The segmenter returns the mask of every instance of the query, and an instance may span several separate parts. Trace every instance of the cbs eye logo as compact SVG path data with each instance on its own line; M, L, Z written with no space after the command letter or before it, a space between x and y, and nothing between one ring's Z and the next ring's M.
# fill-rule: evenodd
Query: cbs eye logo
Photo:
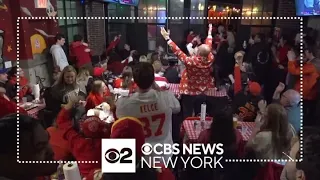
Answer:
M107 150L105 154L105 160L109 163L113 164L118 162L121 163L132 163L132 160L129 159L132 155L133 154L131 149L129 148L122 148L120 151L120 152L116 149L112 148L112 149Z

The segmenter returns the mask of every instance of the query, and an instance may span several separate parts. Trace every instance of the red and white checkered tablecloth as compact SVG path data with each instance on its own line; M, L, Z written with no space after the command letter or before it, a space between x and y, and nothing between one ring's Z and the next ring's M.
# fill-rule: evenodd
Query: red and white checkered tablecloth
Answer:
M37 119L38 119L38 115L39 111L40 111L46 107L46 104L44 103L40 104L36 104L36 107L35 107L31 109L27 110L27 112L29 116L34 118ZM22 106L21 104L20 106Z
M225 89L222 89L218 91L214 88L212 88L208 90L205 94L208 96L219 97L223 97L227 96L227 93ZM177 97L180 97L181 95L179 89L179 84L175 84L169 83L169 90L174 93Z
M186 141L191 142L196 142L201 132L200 131L196 131L194 127L194 120L185 120L184 119L183 124L181 128L181 131L185 132L186 137ZM242 134L243 140L244 142L248 141L250 137L255 126L255 123L253 122L240 122L238 123L242 126L240 127L245 127L244 129L247 129L244 131L242 131L242 129L238 129L241 134Z

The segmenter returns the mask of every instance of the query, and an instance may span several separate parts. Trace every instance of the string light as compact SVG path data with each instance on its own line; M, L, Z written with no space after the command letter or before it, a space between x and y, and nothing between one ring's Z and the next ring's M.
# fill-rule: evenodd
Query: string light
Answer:
M159 11L163 11L167 9L164 7L147 7L149 8L144 7L143 10L146 11L146 10L153 11L157 11L158 10Z
M214 4L213 6L208 9L211 10L215 12L218 11L219 12L223 11L221 12L234 12L239 13L240 11L240 9L234 8L236 7L231 8L228 6L224 8L220 9L222 8L217 8L216 4L215 6Z

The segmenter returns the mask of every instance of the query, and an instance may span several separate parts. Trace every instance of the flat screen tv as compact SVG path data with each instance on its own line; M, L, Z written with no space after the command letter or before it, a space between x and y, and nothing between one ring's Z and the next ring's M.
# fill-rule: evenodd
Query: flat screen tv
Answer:
M320 0L296 0L296 15L299 16L319 16L320 14Z
M138 6L139 4L139 0L119 0L120 5L121 4L133 6Z

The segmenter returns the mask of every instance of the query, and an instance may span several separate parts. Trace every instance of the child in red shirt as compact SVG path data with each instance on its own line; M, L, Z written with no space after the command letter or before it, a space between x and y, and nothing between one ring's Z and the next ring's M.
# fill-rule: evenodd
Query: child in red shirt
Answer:
M110 92L108 88L103 81L99 80L95 80L92 87L92 90L88 96L86 101L86 105L85 107L87 112L90 109L92 109L99 105L105 101L105 97L106 97L110 96Z

